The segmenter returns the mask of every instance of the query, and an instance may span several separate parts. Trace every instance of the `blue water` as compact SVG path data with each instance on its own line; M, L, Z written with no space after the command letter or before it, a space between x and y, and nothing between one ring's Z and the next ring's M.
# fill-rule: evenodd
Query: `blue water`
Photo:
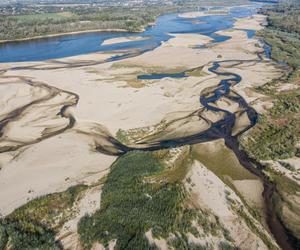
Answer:
M143 32L139 33L132 33L126 32L122 33L110 32L99 32L61 36L59 37L45 38L19 42L13 42L0 45L0 62L38 61L73 56L95 52L118 50L137 49L142 52L153 49L160 45L163 41L170 39L170 33L197 33L209 36L214 39L214 42L223 42L231 37L217 35L215 32L226 29L231 28L234 22L234 18L250 16L254 13L258 6L257 3L247 7L236 7L231 9L229 15L221 15L209 16L191 19L180 18L177 14L169 14L161 16L157 19L156 25L148 28ZM126 36L140 36L148 38L142 41L133 41L108 45L101 45L103 40ZM200 21L199 23L194 21Z
M179 73L172 73L166 74L168 73L155 74L151 74L139 75L137 78L140 80L149 80L160 79L168 77L173 78L183 78L188 76L184 73L186 72L181 72Z

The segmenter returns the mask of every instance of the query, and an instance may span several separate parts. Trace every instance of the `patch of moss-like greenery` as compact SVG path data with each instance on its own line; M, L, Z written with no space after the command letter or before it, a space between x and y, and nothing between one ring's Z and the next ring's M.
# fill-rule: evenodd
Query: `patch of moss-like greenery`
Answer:
M55 235L59 229L68 219L72 212L72 208L80 193L87 188L86 186L81 185L72 187L64 192L47 195L33 200L21 207L17 209L11 214L0 220L0 249L5 249L9 246L9 249L61 249L60 243L55 239Z
M126 131L125 131L121 129L119 129L116 134L116 139L122 143L127 144L129 143L128 137L127 136Z
M222 241L219 243L218 249L221 250L239 250L239 248L235 246L233 246L230 244L226 242Z

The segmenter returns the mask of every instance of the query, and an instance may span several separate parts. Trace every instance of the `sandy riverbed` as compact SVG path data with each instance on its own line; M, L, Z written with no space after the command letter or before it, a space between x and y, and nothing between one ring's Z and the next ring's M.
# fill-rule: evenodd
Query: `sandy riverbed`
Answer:
M5 111L0 114L4 117L15 110L47 94L46 90L39 85L33 86L12 79L24 77L49 86L50 92L56 89L56 97L37 103L40 111L31 105L14 118L5 128L5 136L0 138L0 146L3 152L0 156L0 213L6 215L29 200L45 194L63 190L77 183L92 183L105 175L115 158L95 151L95 146L105 144L107 148L111 146L104 136L110 133L114 135L119 129L128 129L156 125L168 117L185 115L201 108L198 100L200 92L219 83L220 77L208 72L211 61L222 60L257 59L257 52L261 50L256 39L248 39L244 31L232 29L221 33L233 37L223 43L211 44L211 38L196 34L174 35L174 37L154 50L138 56L113 63L99 63L112 55L104 52L45 62L1 64L0 69L7 69L1 76L1 105ZM228 70L237 72L243 76L243 82L235 88L248 100L255 101L262 97L254 92L249 95L247 89L253 86L258 86L281 74L271 62L264 61L258 64L239 66L229 65ZM191 68L202 67L204 74L178 79L166 78L158 80L137 81L137 75L149 72L167 72ZM65 126L69 118L57 116L60 108L65 104L67 96L71 98L72 106L69 112L77 121L72 129L45 139L43 136L51 131L56 131ZM206 124L191 119L191 127L200 131L206 128ZM251 28L261 26L260 18L256 17L251 21ZM5 152L7 146L20 145L13 151ZM18 70L11 70L10 67L23 66L32 66ZM193 49L196 45L207 45L206 49ZM176 132L177 127L170 128L169 135ZM78 103L73 102L74 95L79 97ZM210 114L211 119L221 119Z

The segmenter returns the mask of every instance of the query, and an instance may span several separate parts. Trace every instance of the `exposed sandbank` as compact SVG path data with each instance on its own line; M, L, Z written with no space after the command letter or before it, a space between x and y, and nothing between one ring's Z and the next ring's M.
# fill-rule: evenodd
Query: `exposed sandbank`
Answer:
M120 43L122 43L134 41L140 41L148 39L147 37L133 36L129 36L131 37L120 37L116 38L108 39L104 41L103 42L101 45L110 45Z
M227 15L228 13L228 9L223 9L225 10L217 10L203 11L199 11L183 13L178 15L179 17L184 18L189 18L191 19L199 17L215 15Z

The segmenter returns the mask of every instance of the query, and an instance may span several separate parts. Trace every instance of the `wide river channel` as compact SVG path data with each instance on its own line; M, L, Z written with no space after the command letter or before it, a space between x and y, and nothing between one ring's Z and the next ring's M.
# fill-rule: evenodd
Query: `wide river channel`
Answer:
M177 14L169 14L158 17L155 25L147 28L144 32L139 33L119 32L97 32L67 35L16 42L11 42L0 45L0 62L14 62L39 61L79 55L96 52L135 49L144 52L155 48L172 37L168 34L175 33L198 33L212 37L216 42L220 42L229 38L225 36L218 36L215 32L227 29L232 27L234 23L234 18L240 17L244 17L254 14L258 6L257 4L246 7L237 7L231 8L228 15L220 15L208 16L191 19L180 18ZM106 45L102 45L103 41L114 38L127 36L134 36L146 38L140 41L133 41ZM248 35L253 35L253 32L249 31Z

